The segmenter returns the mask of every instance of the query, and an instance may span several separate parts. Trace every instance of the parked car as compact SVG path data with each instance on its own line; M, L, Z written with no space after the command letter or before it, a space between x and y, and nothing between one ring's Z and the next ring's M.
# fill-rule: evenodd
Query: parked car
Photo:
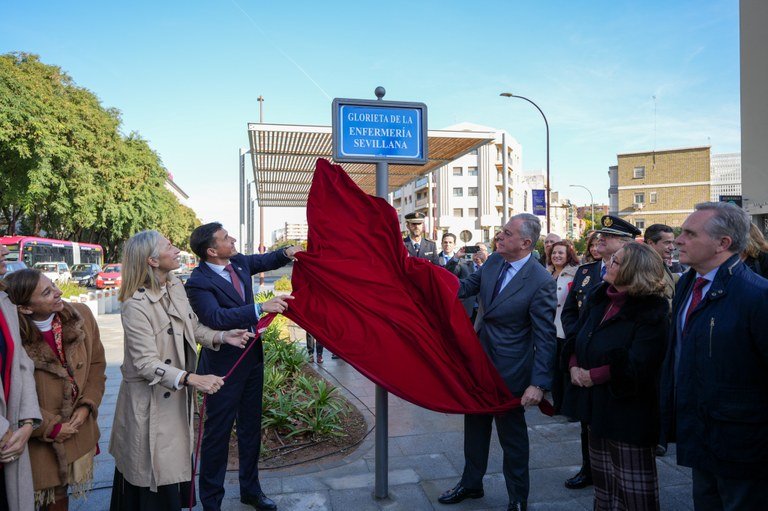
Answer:
M67 283L71 278L71 274L68 266L66 262L39 262L34 264L33 268L40 270L44 275L51 279L55 283Z
M0 279L16 271L22 270L27 268L27 265L22 261L6 261L6 273L0 277Z
M81 263L74 265L71 269L72 281L82 286L88 286L92 287L95 286L96 277L101 271L100 265L93 263Z
M111 264L105 265L100 273L96 276L96 286L98 289L102 289L114 287L120 287L121 283L121 264Z

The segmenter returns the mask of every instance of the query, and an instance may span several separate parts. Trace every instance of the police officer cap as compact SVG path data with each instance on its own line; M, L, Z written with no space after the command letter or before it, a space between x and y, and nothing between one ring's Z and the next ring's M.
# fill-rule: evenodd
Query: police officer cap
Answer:
M423 223L425 219L425 215L423 213L419 212L411 212L413 213L409 213L404 216L406 222L416 224Z
M606 215L601 218L602 228L596 232L603 234L609 234L617 236L621 236L634 238L640 235L641 231L634 225L618 217L610 215Z

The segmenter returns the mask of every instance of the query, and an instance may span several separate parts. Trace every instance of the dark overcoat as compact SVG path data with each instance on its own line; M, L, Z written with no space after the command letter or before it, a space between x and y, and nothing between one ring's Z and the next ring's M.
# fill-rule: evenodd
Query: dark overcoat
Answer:
M768 475L768 281L748 269L739 259L738 255L734 255L719 268L708 291L699 305L691 314L683 332L679 332L679 316L691 292L697 272L689 271L678 282L673 303L672 325L669 345L662 372L661 387L662 424L669 440L677 442L677 460L680 465L702 469L726 478L755 478ZM675 371L676 349L680 345L679 364Z
M592 433L601 438L643 446L654 446L658 443L659 425L659 410L658 401L659 375L666 348L669 325L669 304L666 298L659 296L629 296L617 314L602 322L610 301L606 293L609 284L603 283L591 293L578 323L576 334L569 337L564 348L564 358L568 359L575 352L578 368L591 369L606 365L610 366L610 381L587 388L574 386L566 398L574 400L567 408L575 411L577 417L590 426Z

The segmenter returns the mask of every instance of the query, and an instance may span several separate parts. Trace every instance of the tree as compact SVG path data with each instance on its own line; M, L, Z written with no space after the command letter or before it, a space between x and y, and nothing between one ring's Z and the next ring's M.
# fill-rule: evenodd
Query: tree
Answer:
M140 230L152 228L160 230L176 245L187 248L189 232L199 223L192 210L180 204L164 185L168 174L159 157L136 132L125 136L120 133L121 118L118 110L101 106L99 99L91 92L74 84L73 80L58 67L42 63L36 55L24 53L0 54L0 208L7 234L17 234L17 225L21 225L21 233L39 234L44 230L50 237L102 243L108 261L116 260L124 240Z

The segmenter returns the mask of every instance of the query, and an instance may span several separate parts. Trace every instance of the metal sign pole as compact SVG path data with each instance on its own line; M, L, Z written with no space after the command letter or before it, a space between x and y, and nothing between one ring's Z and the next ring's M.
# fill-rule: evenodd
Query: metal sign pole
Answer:
M332 105L332 151L334 161L338 163L376 163L376 195L386 200L389 191L388 180L388 165L390 161L405 165L424 165L428 160L427 106L423 103L383 101L386 91L380 86L375 89L376 100L367 100L335 98ZM375 410L375 499L388 498L388 393L384 388L376 386Z
M377 384L375 396L375 405L376 415L375 424L376 428L375 437L375 485L374 496L379 499L387 498L388 494L388 392ZM388 192L388 162L376 162L376 196L386 199ZM382 87L377 87L374 92L380 102L383 98L386 90Z
M377 384L375 396L375 408L376 412L375 427L375 497L379 499L388 498L388 392ZM379 161L376 165L376 196L386 199L388 191L388 163Z

